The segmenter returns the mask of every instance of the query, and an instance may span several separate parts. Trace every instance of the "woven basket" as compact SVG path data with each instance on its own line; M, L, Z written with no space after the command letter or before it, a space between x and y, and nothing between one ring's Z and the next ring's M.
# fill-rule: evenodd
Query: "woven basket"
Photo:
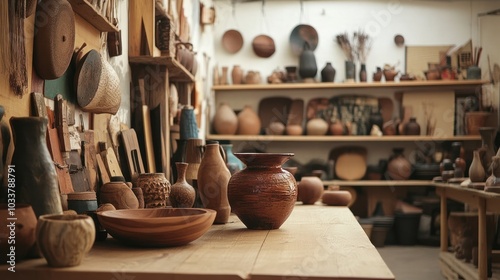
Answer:
M101 61L100 69L96 69L96 73L100 71L100 77L94 82L99 83L93 92L82 94L77 91L77 98L79 106L86 112L116 114L121 104L121 97L119 85L120 80L116 72L108 62L100 55Z

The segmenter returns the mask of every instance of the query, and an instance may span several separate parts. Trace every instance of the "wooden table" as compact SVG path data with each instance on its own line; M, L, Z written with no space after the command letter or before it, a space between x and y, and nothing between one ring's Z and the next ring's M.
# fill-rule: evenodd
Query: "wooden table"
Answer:
M211 279L215 280L238 279L346 279L396 279L348 208L317 205L305 205L297 204L289 219L277 230L249 230L232 214L229 224L221 225L213 225L209 231L199 239L185 246L170 248L137 248L127 247L111 238L96 244L81 265L70 268L56 269L48 267L44 258L20 262L16 265L16 273L9 272L6 265L0 266L0 279L33 279L42 280L57 279L80 280L157 280Z
M441 199L441 204L440 227L441 225L440 246L441 251L440 255L441 267L444 274L458 274L466 279L487 279L487 246L486 223L486 212L500 213L500 194L493 193L462 187L456 185L441 183L435 183L436 193L440 195ZM448 237L447 206L447 199L452 199L470 205L468 206L477 207L478 213L478 267L477 269L471 264L456 259L452 254L448 252ZM497 270L493 273L496 280L500 271Z

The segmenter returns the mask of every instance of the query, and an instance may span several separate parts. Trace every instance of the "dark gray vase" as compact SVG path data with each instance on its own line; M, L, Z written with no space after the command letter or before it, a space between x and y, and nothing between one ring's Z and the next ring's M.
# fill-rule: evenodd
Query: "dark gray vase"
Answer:
M15 181L8 181L15 186L16 194L16 203L26 203L31 205L37 217L46 214L62 214L62 208L60 194L55 167L51 157L46 143L47 119L42 117L11 117L10 122L13 134L13 139L15 148L9 168L12 168L10 174L14 175Z
M351 81L351 82L355 81L356 75L356 69L355 65L353 61L345 61L346 79L346 81Z
M336 71L330 62L327 62L324 68L322 69L321 74L321 81L324 82L334 82Z
M318 70L316 61L314 53L309 47L307 43L306 43L303 51L300 56L299 61L299 74L302 79L310 78L314 78L316 75Z

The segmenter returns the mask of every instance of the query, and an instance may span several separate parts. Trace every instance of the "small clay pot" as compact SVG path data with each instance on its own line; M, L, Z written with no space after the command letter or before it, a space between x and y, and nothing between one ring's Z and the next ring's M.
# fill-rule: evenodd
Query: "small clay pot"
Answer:
M404 134L407 135L420 135L420 130L421 132L420 126L417 122L415 117L411 117L409 121L409 122L404 125Z
M306 129L307 136L308 135L325 135L328 131L329 127L327 122L324 120L320 118L313 118L307 122Z
M322 197L324 190L323 181L322 183L321 179L315 176L304 176L298 184L298 199L304 203L302 204L314 204Z
M332 206L347 206L351 203L352 197L352 196L350 192L345 190L325 190L322 196L322 202L327 205Z
M99 193L99 197L100 203L110 203L117 209L139 209L139 203L137 198L134 193L131 189L126 183L124 178L120 176L115 176L111 178L111 181L105 184L100 188Z

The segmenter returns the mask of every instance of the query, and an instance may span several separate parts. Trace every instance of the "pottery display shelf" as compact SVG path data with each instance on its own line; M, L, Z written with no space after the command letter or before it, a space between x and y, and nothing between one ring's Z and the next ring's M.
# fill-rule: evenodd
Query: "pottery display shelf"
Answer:
M169 279L185 280L192 279L258 279L396 279L351 212L347 207L340 207L316 205L302 205L297 203L291 215L278 230L248 230L245 226L235 215L231 215L229 222L223 225L212 225L211 229L200 238L185 246L166 248L147 248L127 247L110 237L104 242L96 243L88 255L79 266L62 269L53 269L47 266L45 259L36 259L16 263L16 274L7 270L7 265L0 265L0 279L37 279L108 280L113 278L124 279L146 279L150 280Z
M500 194L492 193L458 186L444 183L433 183L436 188L436 193L441 196L440 213L440 246L441 250L440 255L440 264L442 273L450 279L460 276L464 279L488 279L487 274L487 259L486 224L486 212L496 213L500 213ZM478 209L478 269L472 264L456 259L452 252L448 252L448 238L447 199L451 199L457 201L468 204L470 207ZM500 279L500 268L499 264L495 262L500 254L497 252L493 251L493 279Z

